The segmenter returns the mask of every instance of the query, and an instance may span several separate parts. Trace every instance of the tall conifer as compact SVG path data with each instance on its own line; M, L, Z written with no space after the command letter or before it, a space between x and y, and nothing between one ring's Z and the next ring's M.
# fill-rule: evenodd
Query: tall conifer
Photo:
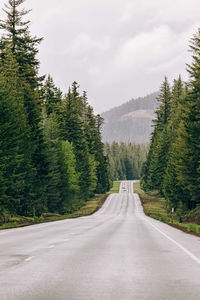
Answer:
M38 89L42 78L38 76L39 61L36 57L38 50L38 46L42 39L39 39L30 35L29 30L30 21L23 21L24 16L25 16L30 12L22 8L20 11L20 7L26 0L8 0L8 2L5 6L4 12L6 13L7 19L0 22L0 28L4 32L0 42L1 58L4 61L4 53L9 49L11 49L12 53L18 64L18 71L20 78L24 101L24 106L26 110L28 125L30 129L31 143L29 148L32 161L31 163L33 172L27 174L25 194L26 203L24 203L24 214L40 214L46 204L46 195L45 191L46 187L46 169L45 148L42 129L41 126L41 101Z
M20 214L23 210L25 185L26 173L32 171L30 163L29 147L28 146L30 142L29 137L30 132L27 123L26 113L23 102L23 93L21 88L20 90L20 80L18 76L18 65L10 50L4 53L4 60L0 62L0 141L1 147L0 156L1 182L0 184L2 191L0 195L0 206L7 208L11 212Z

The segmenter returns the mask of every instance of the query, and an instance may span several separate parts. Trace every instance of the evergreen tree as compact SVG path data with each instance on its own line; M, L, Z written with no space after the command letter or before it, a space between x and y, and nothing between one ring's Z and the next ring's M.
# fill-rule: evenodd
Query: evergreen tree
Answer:
M176 168L177 172L178 181L182 186L186 195L185 200L185 206L190 209L195 207L196 205L200 203L199 188L199 181L200 175L199 171L200 161L200 28L197 33L193 37L190 44L190 48L192 55L193 60L191 65L188 65L188 70L190 77L189 85L189 89L184 101L183 112L184 117L181 121L179 127L177 131L177 141L179 141L179 147L176 141L176 149L178 152L178 160L179 162Z
M178 152L180 151L179 144L180 141L177 134L181 127L182 119L184 115L184 109L185 91L183 83L181 77L179 76L178 80L174 80L174 83L172 91L172 103L171 107L170 120L168 126L169 133L170 139L168 154L168 161L164 176L163 186L164 194L166 199L170 200L171 206L176 209L180 203L180 202L184 202L184 197L185 199L186 192L183 187L178 180L177 168L179 164Z
M171 103L171 92L167 77L165 77L160 89L160 92L157 98L158 103L160 103L159 107L156 111L157 118L154 121L155 126L157 127L161 126L161 129L163 125L167 124L170 117Z
M195 208L200 202L199 194L200 170L200 105L200 29L191 40L190 48L193 54L193 60L191 65L188 65L188 71L190 75L190 79L189 84L184 86L180 77L174 81L174 85L172 91L172 98L166 80L161 89L161 107L156 111L157 115L155 122L155 129L153 133L150 149L143 171L142 186L146 189L158 189L170 202L173 207L182 207L188 209Z
M200 28L198 31L193 37L190 44L190 49L193 55L192 56L193 60L191 66L188 66L188 71L190 75L190 90L187 95L186 99L189 112L185 121L185 125L188 136L187 141L189 155L189 161L185 165L187 168L187 175L188 179L187 186L190 191L191 199L191 207L196 206L200 201L199 189L200 187Z
M66 98L62 105L60 115L59 122L61 131L62 139L70 142L73 146L73 151L75 155L76 159L76 171L80 174L79 181L80 188L82 197L85 199L89 198L91 194L91 185L93 185L93 180L91 171L95 166L91 165L94 161L90 157L89 151L84 129L83 114L83 109L84 107L82 98L79 94L78 89L78 85L75 81L72 86L72 92L70 89Z
M59 106L61 105L62 99L62 93L55 85L53 79L49 74L45 83L42 88L41 92L44 103L45 111L45 113L47 117L52 113L55 112L53 113L59 112Z
M23 17L27 15L29 11L23 9L19 9L20 5L26 1L24 0L9 0L4 11L7 15L7 19L1 22L0 28L2 29L4 34L0 42L1 59L4 60L6 49L11 49L12 53L18 64L18 72L20 77L24 100L24 106L26 110L28 125L30 129L30 134L31 144L29 148L30 152L32 168L34 171L27 174L26 179L23 212L27 215L36 214L40 214L46 205L46 193L47 175L46 170L47 164L45 156L45 148L43 135L43 131L41 125L42 118L41 117L41 111L42 107L38 89L42 78L38 76L39 61L36 57L38 50L38 44L43 40L30 36L29 29L30 21L23 21Z
M168 123L170 118L171 106L171 93L169 84L166 76L161 86L160 92L158 98L158 102L160 105L156 111L157 118L154 121L155 126L154 131L152 135L150 150L143 170L142 181L142 185L144 189L157 189L162 195L163 191L163 182L164 174L167 164L167 158L169 143L169 138Z
M104 147L105 151L105 152L108 157L109 167L108 172L108 176L111 181L116 180L131 180L140 178L141 170L146 157L148 146L144 145L139 146L130 143L128 144L123 143L119 144L115 142L113 142L110 146L107 142Z
M60 161L61 143L59 134L59 130L56 117L53 113L45 120L44 132L45 132L46 151L47 151L46 155L48 162L48 174L47 176L48 180L46 194L47 192L47 209L52 212L58 212L61 196L61 178Z
M1 171L0 175L0 187L1 191L0 196L0 206L6 208L12 213L21 213L23 204L24 196L26 172L31 172L30 159L28 149L29 151L29 131L27 125L27 121L26 114L23 103L23 94L21 89L20 91L20 80L18 76L18 65L15 60L15 59L10 51L4 53L4 60L0 62L0 141L0 167Z
M79 178L80 174L76 172L76 158L74 153L72 144L67 141L65 143L64 140L61 144L61 161L60 159L61 167L61 198L60 213L71 212L75 210L80 207L83 202L84 201L80 201L80 193Z
M39 82L44 78L42 77L38 77L37 75L39 67L39 61L36 56L38 52L38 46L41 42L43 38L32 37L29 31L30 21L23 21L24 16L25 16L31 11L19 8L26 0L8 0L8 2L3 10L7 16L7 20L0 20L0 29L2 29L4 34L1 40L0 45L0 49L3 50L7 49L10 45L13 54L19 66L19 71L20 75L25 76L28 83L32 86L37 87Z
M99 193L104 193L109 190L110 184L109 182L108 167L107 157L104 154L104 145L101 140L102 139L101 134L103 120L100 115L95 116L93 112L93 108L87 104L87 96L86 92L84 92L83 97L83 118L84 122L85 134L87 142L90 155L92 156L95 161L96 165L96 192Z

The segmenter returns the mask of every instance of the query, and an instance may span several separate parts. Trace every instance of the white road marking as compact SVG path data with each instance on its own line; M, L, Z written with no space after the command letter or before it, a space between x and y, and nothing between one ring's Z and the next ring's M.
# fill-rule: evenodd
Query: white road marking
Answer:
M149 224L156 230L164 236L178 247L183 251L191 258L197 263L200 264L200 259L196 256L183 246L172 238L165 233L156 226L152 224L152 223L145 219L145 221Z
M26 258L25 261L28 262L32 260L35 256L33 256Z
M146 216L144 216L143 219L156 230L166 238L173 243L184 252L192 259L197 263L200 264L200 259L187 249L175 240L169 236L164 232L161 230L156 226L146 219ZM135 201L136 205L136 210L138 214L139 211L137 201L137 200ZM139 197L138 195L138 199L139 201Z
M55 248L55 245L51 245L47 248L50 249Z
M139 200L139 198L138 194L134 193L135 203L136 208L136 212L139 213L139 209L138 205L137 200Z

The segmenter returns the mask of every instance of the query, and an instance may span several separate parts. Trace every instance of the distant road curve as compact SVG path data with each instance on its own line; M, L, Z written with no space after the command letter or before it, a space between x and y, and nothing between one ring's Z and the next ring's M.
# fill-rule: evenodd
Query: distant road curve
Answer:
M200 299L200 238L187 234L144 215L138 196L133 193L133 181L122 181L119 194L111 194L100 210L91 216L43 224L22 228L0 231L0 300L115 300L196 300Z

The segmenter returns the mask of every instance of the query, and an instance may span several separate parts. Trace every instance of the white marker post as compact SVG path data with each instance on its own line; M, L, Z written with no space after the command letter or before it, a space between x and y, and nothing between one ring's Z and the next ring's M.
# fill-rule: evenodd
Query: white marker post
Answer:
M173 219L174 209L173 207L171 211L172 213L172 222L173 224Z

